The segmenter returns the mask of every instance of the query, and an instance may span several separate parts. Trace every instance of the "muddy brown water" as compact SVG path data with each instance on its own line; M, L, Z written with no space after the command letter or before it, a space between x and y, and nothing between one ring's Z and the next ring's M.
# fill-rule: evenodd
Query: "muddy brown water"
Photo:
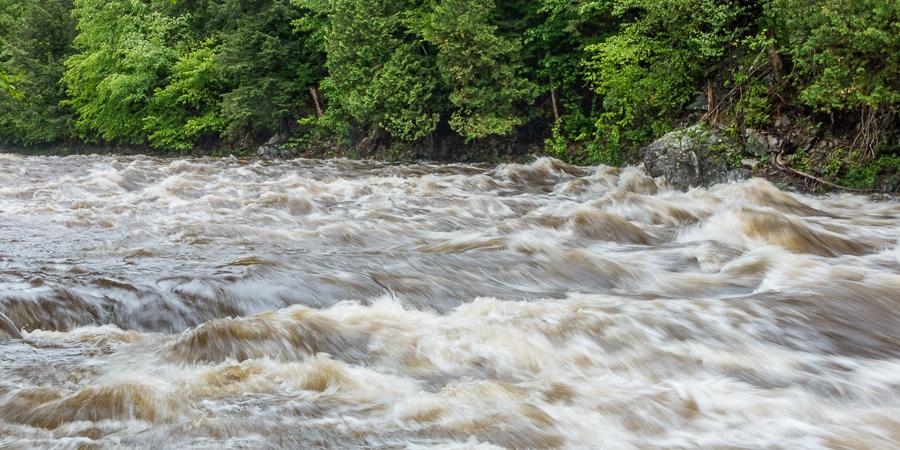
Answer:
M681 193L636 168L574 167L546 157L527 165L398 165L340 160L159 159L146 157L28 157L0 154L0 311L22 335L0 341L0 448L673 448L900 448L900 203L851 195L807 196L782 191L759 178Z

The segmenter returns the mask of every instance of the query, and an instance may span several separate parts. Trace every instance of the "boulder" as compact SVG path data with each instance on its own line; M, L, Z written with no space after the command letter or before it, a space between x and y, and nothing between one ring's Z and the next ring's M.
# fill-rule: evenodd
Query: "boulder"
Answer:
M653 177L664 177L673 188L684 189L747 178L750 174L750 170L742 166L743 146L739 140L727 137L703 124L698 124L689 127L676 130L669 133L640 150L640 155L647 172Z
M269 145L263 145L258 147L255 154L259 157L268 158L277 158L280 156L281 152L277 147Z
M272 159L290 159L296 157L296 151L293 149L285 146L263 145L256 149L256 154L258 157Z

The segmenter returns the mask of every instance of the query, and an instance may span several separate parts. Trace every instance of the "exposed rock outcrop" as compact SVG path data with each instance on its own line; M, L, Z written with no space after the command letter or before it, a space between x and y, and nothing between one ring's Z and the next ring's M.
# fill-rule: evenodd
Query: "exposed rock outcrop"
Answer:
M748 135L747 142L753 141L753 145L742 143L739 139L731 138L703 124L698 124L673 131L641 149L640 154L645 167L649 174L655 177L663 176L675 188L684 189L740 179L748 177L756 163L753 156L761 156L765 154L766 143L757 141ZM745 148L757 148L761 155L745 152Z

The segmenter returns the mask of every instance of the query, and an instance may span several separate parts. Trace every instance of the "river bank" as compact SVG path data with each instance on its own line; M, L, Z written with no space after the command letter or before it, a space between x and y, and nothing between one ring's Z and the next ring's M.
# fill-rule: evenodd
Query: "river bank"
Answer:
M849 192L862 194L895 195L900 191L900 156L887 154L877 159L867 157L858 150L848 150L849 141L807 134L798 138L797 133L772 134L750 129L741 132L702 124L696 124L675 130L639 149L625 164L644 166L652 176L666 178L672 187L683 190L692 187L706 187L716 183L760 177L770 181L781 188L810 193ZM340 145L331 143L317 144L287 140L279 144L270 143L246 148L236 148L227 146L196 148L181 152L162 151L148 146L127 146L75 143L30 147L0 147L0 152L37 156L100 155L146 155L164 158L181 157L227 157L278 159L323 159L340 158L383 161L393 163L413 163L427 161L446 163L526 163L544 155L565 159L567 155L552 152L532 140L502 139L469 143L459 140L437 144L362 146Z

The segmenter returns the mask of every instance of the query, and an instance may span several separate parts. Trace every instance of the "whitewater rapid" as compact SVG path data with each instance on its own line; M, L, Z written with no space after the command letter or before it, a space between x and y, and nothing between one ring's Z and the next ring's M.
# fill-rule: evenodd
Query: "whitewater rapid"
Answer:
M637 168L575 167L546 157L525 165L401 165L341 160L168 159L106 156L30 157L0 154L0 308L23 338L0 337L0 448L427 448L460 449L533 448L674 449L701 448L872 449L900 448L900 202L845 194L813 196L784 192L761 178L680 192Z

